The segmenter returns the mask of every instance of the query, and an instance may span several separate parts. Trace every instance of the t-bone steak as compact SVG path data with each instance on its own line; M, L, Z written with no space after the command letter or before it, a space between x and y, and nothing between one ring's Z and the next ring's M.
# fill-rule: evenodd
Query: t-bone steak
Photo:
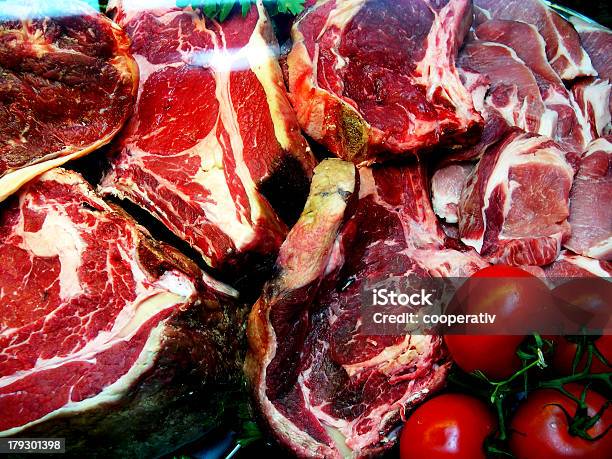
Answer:
M361 290L368 282L395 277L417 276L424 279L441 276L467 276L487 265L476 253L444 235L430 206L424 169L420 164L356 170L352 163L329 158L316 167L309 197L303 213L281 248L277 263L276 276L265 286L263 294L252 309L247 330L250 345L245 366L259 408L264 419L279 442L301 457L331 458L366 457L391 447L395 441L401 416L415 403L440 387L449 368L440 337L436 335L369 336L364 333L360 316Z
M569 214L569 195L575 169L567 162L565 152L554 142L548 138L516 130L493 146L488 148L470 177L462 193L459 208L459 228L462 241L478 250L480 254L493 263L504 263L514 265L543 265L553 262L559 254L562 244L570 236L570 226L567 221Z
M207 383L236 380L240 368L239 345L240 317L234 290L204 275L197 266L170 246L156 242L123 211L104 202L78 174L60 169L53 169L30 182L3 204L0 214L0 360L0 436L22 436L67 437L69 449L82 447L87 453L78 457L88 457L94 444L97 456L148 457L187 441L207 425L201 414L182 423L178 410L181 399L195 403L190 393ZM207 402L213 411L220 409L210 386L199 405L203 411ZM197 428L190 422L203 422Z
M544 0L474 0L477 23L491 19L519 21L534 25L546 42L546 54L551 65L563 80L571 80L583 76L596 76L597 74L588 55L582 47L578 34L571 24L544 4Z
M609 202L612 195L612 137L608 136L596 140L591 143L582 157L579 170L574 181L570 196L570 212L571 238L566 242L565 246L575 252L593 258L612 261L612 207Z
M138 83L138 73L136 65L130 54L128 37L116 24L83 2L62 0L54 1L8 0L2 2L0 20L0 201L5 199L27 181L45 171L91 152L110 141L123 125L131 110Z
M293 47L288 57L289 88L300 124L307 134L339 157L358 163L370 163L385 156L426 149L442 144L452 144L478 130L482 120L474 109L470 95L461 82L455 67L455 58L472 20L471 2L467 0L436 1L432 0L357 0L341 1L331 0L318 2L297 19L292 30Z
M142 9L141 1L118 0L109 3L109 9L132 38L132 50L140 69L140 83L135 112L117 143L118 153L111 159L111 169L102 181L100 191L127 199L144 208L199 252L207 263L216 269L233 271L245 266L245 262L265 255L274 257L286 234L286 224L296 221L306 196L315 160L300 132L295 115L288 100L276 54L278 49L270 21L260 1L243 17L238 13L221 24L204 17L197 10L177 8L174 1L163 1L154 9Z

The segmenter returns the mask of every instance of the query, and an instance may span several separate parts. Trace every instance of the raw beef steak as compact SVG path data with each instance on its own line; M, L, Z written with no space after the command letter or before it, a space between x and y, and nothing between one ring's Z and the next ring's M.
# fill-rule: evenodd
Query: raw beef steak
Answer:
M569 195L575 169L565 160L565 153L550 139L516 130L501 141L487 150L481 159L463 191L459 208L459 228L462 241L478 250L480 254L493 263L505 263L513 265L545 265L555 260L563 243L570 236L570 226L567 221L569 214Z
M440 337L435 335L369 336L364 333L360 316L361 290L367 283L391 276L417 276L423 278L443 276L468 276L487 264L472 250L461 251L461 244L445 237L430 206L424 169L418 164L408 164L402 167L364 168L357 172L353 164L330 158L316 167L309 199L303 213L281 248L275 277L266 286L262 295L251 311L248 328L250 348L245 366L261 413L277 440L299 456L323 458L366 457L391 447L395 441L401 414L442 384L448 368Z
M573 184L570 196L570 213L569 222L571 226L571 238L566 242L565 246L575 252L588 257L605 260L612 260L612 207L609 202L612 195L612 137L603 137L592 142L582 157L580 167Z
M572 87L572 93L577 106L588 123L591 137L596 138L612 131L611 124L612 86L608 80L603 80L596 78L585 78L575 83Z
M138 82L137 67L129 52L129 39L121 29L107 18L83 2L63 0L8 0L2 2L0 20L0 202L30 179L69 160L89 153L110 141L119 130L130 113Z
M245 18L238 14L221 24L210 20L190 8L177 8L174 1L165 1L166 7L143 10L140 2L132 0L110 2L110 9L132 38L132 50L140 68L140 84L135 112L118 142L118 153L112 160L111 169L102 181L101 192L128 199L147 210L200 253L208 264L221 270L243 269L257 255L267 255L272 261L286 234L285 221L292 224L299 214L307 194L314 159L299 129L296 118L287 98L280 68L276 59L278 48L271 25L261 2L254 6Z
M546 107L541 95L536 79L531 71L517 55L514 50L503 44L478 40L471 40L463 47L457 62L463 71L474 72L482 76L489 84L487 91L483 94L481 84L469 84L475 88L474 100L481 99L475 105L482 108L487 125L491 123L504 123L509 126L515 126L527 131L551 137L555 130L557 118L556 113ZM485 133L491 131L503 134L503 129L486 126ZM486 135L485 139L487 143L485 147L492 141L499 140ZM471 82L475 78L468 74L467 79Z
M476 15L476 22L481 22L488 19L497 19L519 21L534 25L546 42L546 54L551 65L563 80L571 80L583 76L594 76L598 73L593 67L588 55L582 47L578 34L572 26L564 19L545 5L542 0L474 0Z
M156 242L124 212L105 203L77 173L55 168L24 186L15 196L4 203L0 213L0 356L0 436L24 436L67 437L71 454L89 458L93 444L99 457L151 457L187 441L212 421L211 413L205 411L182 422L179 410L181 400L193 400L192 392L208 383L236 380L239 369L240 318L234 291L203 274L191 261L169 246ZM217 398L210 396L211 385L199 407L219 410ZM194 421L203 422L197 428L187 424Z
M581 152L591 140L590 128L588 123L559 76L548 62L546 55L546 43L535 26L518 21L498 20L488 20L475 29L475 36L480 40L502 44L512 49L532 73L537 83L544 106L555 117L551 133L539 132L541 134L551 136L556 142Z
M482 120L473 107L470 95L461 82L453 61L472 20L471 2L467 0L436 1L432 0L359 0L339 1L319 1L297 20L292 31L294 45L288 57L289 87L300 124L307 134L339 157L358 163L370 163L385 155L399 154L434 147L440 144L451 144L475 130Z
M544 271L547 277L554 279L563 279L573 277L588 277L595 276L607 278L612 277L612 263L606 261L594 259L575 254L565 250L560 253L558 258L551 264L544 267Z
M583 46L589 55L593 65L598 73L599 79L605 81L597 81L591 85L596 84L600 90L604 86L608 92L607 97L600 93L595 97L589 99L593 107L603 106L608 100L607 118L607 122L602 129L597 131L600 136L605 128L607 133L612 133L612 126L610 126L610 111L612 111L612 98L610 95L610 89L612 86L612 54L609 49L612 49L612 31L599 25L586 22L574 17L571 21L578 32ZM593 111L597 111L596 107Z
M605 79L612 80L612 55L610 51L612 48L612 31L597 24L588 23L576 17L572 17L571 21L580 36L581 43L584 48L590 57L593 66L601 79Z

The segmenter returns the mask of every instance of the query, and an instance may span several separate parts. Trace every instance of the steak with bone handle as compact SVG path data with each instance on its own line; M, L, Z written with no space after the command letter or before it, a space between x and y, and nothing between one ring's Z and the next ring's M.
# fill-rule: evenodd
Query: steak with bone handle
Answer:
M265 422L279 442L299 456L321 458L366 457L392 447L402 413L442 385L449 366L440 337L433 335L365 335L360 317L361 291L370 282L394 276L428 278L440 276L468 276L487 265L475 252L445 237L430 206L424 169L419 163L356 170L351 163L330 158L316 167L310 195L303 213L281 248L276 267L276 276L265 286L263 294L252 309L247 330L250 345L245 366L258 408Z

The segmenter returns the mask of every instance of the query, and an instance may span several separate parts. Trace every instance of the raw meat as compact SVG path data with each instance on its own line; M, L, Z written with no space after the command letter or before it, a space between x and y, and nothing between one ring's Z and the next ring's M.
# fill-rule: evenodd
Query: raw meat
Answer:
M501 141L487 150L481 159L463 191L459 208L459 226L461 241L475 248L480 254L493 263L505 263L513 265L545 265L555 260L563 243L570 236L570 227L567 221L569 213L569 195L575 169L565 160L565 153L550 139L516 130Z
M278 48L269 19L261 2L253 6L247 16L235 15L222 24L207 19L189 8L177 8L174 1L166 1L158 9L143 9L137 0L111 1L110 8L132 39L132 50L140 68L140 84L135 112L118 142L118 152L101 184L102 193L127 198L148 211L199 252L209 265L222 271L245 273L250 265L268 259L271 263L286 234L286 223L293 224L303 206L315 161L299 129L296 118L287 98L281 72L275 54Z
M597 260L579 255L574 254L568 251L562 251L557 259L551 264L544 267L544 271L547 277L554 279L564 279L574 277L588 277L595 276L607 278L612 277L612 263L601 260Z
M319 2L304 13L293 26L292 35L294 45L288 57L290 91L300 124L307 134L339 157L358 163L370 163L388 156L425 149L442 144L454 144L477 132L482 121L473 106L470 95L461 82L453 61L472 20L471 2L467 0L436 1L432 0L359 0L339 1L329 0Z
M572 26L560 16L549 8L540 0L474 0L475 9L479 12L476 16L477 22L488 19L497 19L519 21L534 25L546 42L546 54L551 65L563 80L571 80L583 76L594 76L598 74L593 67L589 57L581 45L579 36Z
M477 142L473 145L465 144L460 148L448 153L445 157L443 163L462 161L466 161L480 158L486 149L491 145L495 143L505 135L512 129L512 125L504 118L504 112L503 107L511 102L509 101L504 102L504 89L501 90L501 98L488 97L491 84L490 78L485 74L479 73L466 67L467 68L458 68L462 81L472 96L475 108L483 117L485 122L482 133ZM462 51L459 56L459 61L466 54ZM510 93L516 93L515 89L509 88ZM494 104L498 104L501 111L496 108Z
M45 171L91 152L110 141L119 130L130 113L138 82L137 67L129 52L129 39L121 29L107 18L83 2L63 0L53 1L10 0L2 2L2 13L0 17L0 201L5 199L27 181Z
M607 120L600 129L600 124L594 124L600 136L604 131L608 133L612 133L612 127L610 124L610 111L612 111L612 99L610 92L612 85L612 55L609 50L612 49L612 31L596 24L588 23L574 16L571 21L578 32L583 46L586 50L590 57L594 67L598 71L599 79L604 81L597 81L586 83L581 83L580 86L595 87L593 97L587 99L595 112L603 113ZM607 111L605 108L605 101L609 101ZM602 94L602 90L607 92L607 96Z
M90 457L93 445L99 457L113 457L113 448L120 448L121 457L151 457L193 438L214 418L208 411L208 423L193 428L180 419L181 400L193 402L190 391L198 391L210 409L220 410L221 395L201 392L203 384L237 379L240 366L240 321L236 292L203 274L196 265L170 246L156 242L121 210L105 203L77 173L55 168L24 186L14 197L4 203L0 217L0 359L0 436L67 436L75 457ZM203 413L186 420L204 422Z
M612 132L611 123L612 85L606 80L602 80L595 78L585 78L575 83L572 87L572 93L577 106L587 121L590 128L590 134L593 139L601 136L608 132Z
M503 20L488 20L476 28L475 34L478 39L505 45L512 49L518 58L524 62L535 78L545 107L556 114L556 119L551 134L544 132L538 132L544 135L550 135L555 141L572 149L582 151L591 139L590 127L571 95L564 85L561 79L550 65L546 57L546 43L535 26L523 22Z
M605 79L612 80L612 54L609 52L612 47L612 31L597 24L588 23L576 17L571 17L571 21L579 35L583 47L589 56L593 66L601 79Z
M486 77L489 87L482 103L479 102L476 106L482 105L486 123L504 123L510 126L515 126L527 131L551 137L555 130L557 119L557 114L551 110L547 109L541 96L538 84L532 72L511 48L503 44L477 40L471 40L463 47L458 59L457 63L464 71L475 72ZM503 129L485 126L485 132L493 131L503 133ZM482 97L482 85L476 85L477 97ZM487 136L485 147L493 141L499 140Z
M447 223L458 223L458 209L461 193L465 185L469 175L474 169L474 164L452 164L436 170L432 178L431 184L432 192L432 203L435 213Z
M395 276L428 278L442 276L468 276L487 264L475 253L444 235L430 206L424 169L417 163L400 167L361 168L358 175L353 164L330 158L316 167L310 195L303 213L280 250L275 277L267 284L262 295L251 311L248 328L250 348L245 365L259 409L278 441L300 456L321 458L366 457L391 447L395 441L401 413L442 385L448 366L439 335L368 336L363 332L360 311L362 289L370 282Z
M592 142L582 157L579 171L574 181L570 196L570 214L569 221L572 231L570 239L566 242L565 246L574 252L588 257L605 260L612 260L612 207L609 201L612 194L612 137L604 137Z

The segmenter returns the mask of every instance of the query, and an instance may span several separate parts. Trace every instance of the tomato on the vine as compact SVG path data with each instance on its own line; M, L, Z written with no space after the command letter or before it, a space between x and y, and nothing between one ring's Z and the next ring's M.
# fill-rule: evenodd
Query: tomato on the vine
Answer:
M612 318L610 306L610 298L612 298L612 284L606 279L595 277L578 277L555 287L551 294L556 309L559 313L558 324L564 328L559 334L581 334L584 328L604 335L608 332L612 332Z
M520 405L511 422L510 448L517 459L575 459L579 458L600 459L612 457L612 433L606 431L612 423L612 411L605 409L606 399L596 392L589 390L586 394L587 413L590 418L604 408L601 418L591 427L584 432L593 440L583 438L577 434L580 429L580 421L584 422L585 418L576 422L572 420L577 414L577 403L556 389L541 389L529 394L527 400ZM585 387L576 384L568 384L564 388L579 400Z
M561 375L568 375L572 374L572 368L575 356L578 349L578 344L563 337L551 337L554 344L554 351L552 361L553 368ZM612 335L605 335L594 340L593 344L596 349L604 358L608 363L612 363ZM591 366L589 372L594 374L612 372L612 367L606 364L594 354L592 358ZM587 354L585 349L581 358L576 367L575 372L578 373L584 371L587 361Z
M484 443L485 439L495 431L497 423L496 418L483 401L473 397L461 394L443 394L430 399L416 409L407 420L400 435L400 459L440 459L444 458L469 459L482 459L486 458Z
M538 278L520 268L502 265L495 265L480 270L456 293L457 303L454 307L459 307L469 314L476 314L484 312L496 315L496 322L501 327L509 325L513 331L532 320L534 314L547 300L548 289ZM482 371L488 378L501 379L509 377L521 368L521 362L515 352L526 335L503 334L503 329L497 328L498 334L492 335L462 334L445 336L445 343L455 363L465 372ZM495 278L494 282L479 282L479 279Z

